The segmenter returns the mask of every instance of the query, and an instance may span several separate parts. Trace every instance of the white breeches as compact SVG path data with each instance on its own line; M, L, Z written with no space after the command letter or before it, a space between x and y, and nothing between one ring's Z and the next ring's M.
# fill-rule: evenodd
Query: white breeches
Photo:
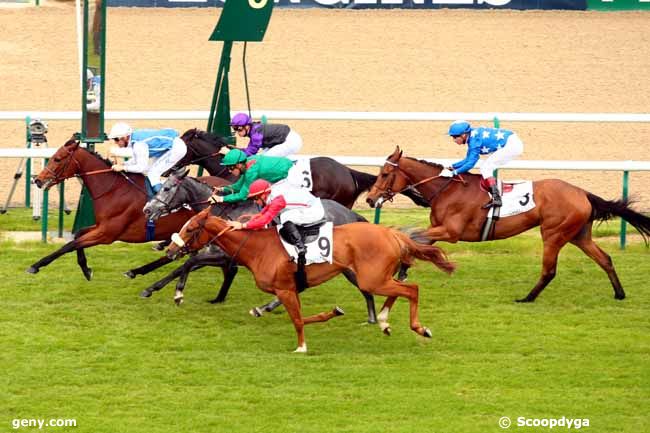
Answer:
M263 155L268 156L285 157L299 152L303 145L303 142L301 137L298 133L291 129L286 138L285 142L263 150Z
M154 160L148 171L147 176L149 179L152 186L154 186L161 183L160 176L185 156L187 148L184 142L178 137L173 139L173 144L170 150L165 153L158 158Z
M480 168L480 171L483 178L488 178L493 176L493 171L504 165L510 161L520 156L523 152L523 144L517 135L513 133L508 139L504 147L496 151L487 158L482 164Z
M297 225L310 224L324 219L325 215L324 209L320 200L317 200L311 207L296 208L284 211L280 215L280 220L283 225L286 221L290 221Z

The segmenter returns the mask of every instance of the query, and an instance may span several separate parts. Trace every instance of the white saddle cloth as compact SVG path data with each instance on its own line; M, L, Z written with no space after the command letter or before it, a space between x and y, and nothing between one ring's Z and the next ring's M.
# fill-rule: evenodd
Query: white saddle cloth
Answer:
M319 228L319 233L315 240L305 245L307 249L306 258L306 264L324 263L326 262L332 264L333 240L333 222L328 222ZM278 234L287 253L296 261L298 257L296 247L284 241L279 232L282 226L277 225Z
M502 199L502 205L500 211L500 216L501 218L515 215L526 212L534 208L535 204L533 194L532 181L514 181L512 182L499 182ZM503 187L504 183L506 185L505 192Z

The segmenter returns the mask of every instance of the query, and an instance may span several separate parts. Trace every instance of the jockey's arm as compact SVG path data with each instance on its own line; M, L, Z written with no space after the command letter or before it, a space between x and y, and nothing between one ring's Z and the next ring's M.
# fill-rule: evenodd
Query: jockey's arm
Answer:
M243 225L243 228L254 230L263 228L271 222L275 216L279 214L286 206L286 202L283 196L279 195L273 199L262 209L260 213L252 217L248 222Z
M123 164L125 171L133 173L144 173L148 170L149 164L149 150L148 145L144 142L133 142L133 158L130 159Z
M263 143L263 135L257 130L251 130L250 140L248 146L242 150L247 156L251 156L258 153Z
M256 164L252 164L246 171L236 183L228 187L234 191L234 193L223 196L223 202L228 203L239 202L247 199L249 191L250 185L252 182L259 178L259 170ZM240 188L237 190L238 186Z
M465 159L452 164L453 174L461 174L467 172L473 168L479 160L480 156L480 147L472 145L468 147L468 150Z

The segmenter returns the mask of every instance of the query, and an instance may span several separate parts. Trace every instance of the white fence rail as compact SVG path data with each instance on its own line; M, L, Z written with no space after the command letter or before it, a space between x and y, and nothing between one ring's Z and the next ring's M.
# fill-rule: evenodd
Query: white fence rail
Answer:
M253 117L259 118L264 115L269 119L298 120L398 121L451 121L459 119L486 121L491 121L496 117L502 121L549 122L650 122L650 113L525 113L503 112L387 112L300 111L257 110L252 112ZM115 120L207 120L209 116L209 111L106 111L104 119ZM81 120L81 111L0 111L0 120L24 120L27 116L49 120Z

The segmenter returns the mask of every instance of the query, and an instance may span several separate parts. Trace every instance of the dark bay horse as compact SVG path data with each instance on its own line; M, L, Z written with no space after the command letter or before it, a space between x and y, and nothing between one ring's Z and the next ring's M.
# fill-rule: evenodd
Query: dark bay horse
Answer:
M165 182L155 198L146 205L143 211L148 218L155 220L180 208L189 208L196 214L207 207L207 200L212 193L211 185L206 183L199 179L187 176L188 171L181 169L181 171L173 172ZM224 279L218 294L211 302L220 303L225 300L233 280L238 271L237 264L235 260L215 245L211 245L208 251L201 252L191 257L182 265L162 279L142 291L141 297L150 297L154 291L158 291L174 279L179 278L176 288L174 300L179 305L183 299L183 293L188 275L192 271L208 266L220 267L224 275ZM340 204L332 200L322 199L326 220L333 222L335 226L356 222L367 222L364 218ZM229 204L225 203L213 205L211 211L212 215L234 220L246 215L250 215L258 213L260 209L254 202L248 200L237 204ZM281 305L280 301L274 300L262 306L252 308L251 313L254 317L259 317L265 312L271 311ZM372 295L362 292L366 300L369 323L376 323L376 318L374 302ZM343 274L352 284L356 284L353 275Z
M317 157L310 160L311 164L312 178L313 183L311 193L318 197L334 200L349 208L353 206L360 194L369 190L376 180L376 176L348 168L331 158L323 157ZM187 146L187 153L170 171L192 164L196 164L207 170L211 175L234 180L226 168L220 164L224 155L218 154L221 147L226 146L227 142L222 137L194 128L185 132L181 137ZM403 193L417 204L424 207L428 205L417 193L409 190Z
M626 200L608 201L561 180L548 179L533 182L533 195L536 207L524 213L499 219L496 225L492 239L506 239L539 225L544 246L541 277L529 294L517 302L533 302L555 276L559 251L567 243L573 243L601 267L607 274L613 287L616 300L625 299L625 293L618 278L611 259L592 239L592 223L597 220L604 221L616 216L623 218L637 229L647 242L650 231L650 218L632 210ZM396 193L407 188L416 188L431 205L430 217L431 227L427 233L434 240L454 243L458 241L480 242L482 229L488 210L481 207L489 201L488 193L480 188L481 175L465 174L451 178L444 178L439 176L443 166L403 156L398 146L395 151L389 156L367 198L367 202L372 207L392 198Z
M352 223L334 228L333 263L320 263L307 266L306 271L310 288L318 285L343 272L348 272L354 275L358 286L362 291L388 297L378 317L381 329L389 333L388 314L397 297L404 297L410 302L410 328L420 335L431 338L431 331L419 323L418 312L419 287L415 284L401 282L393 279L393 275L402 263L411 264L415 259L426 260L449 274L456 267L447 260L443 251L439 247L417 243L405 234L384 226L365 223ZM173 258L180 254L198 250L207 244L214 242L252 272L259 288L278 297L285 307L294 325L298 341L296 352L306 352L307 348L304 336L304 325L328 320L343 313L337 306L331 311L303 318L294 276L296 264L288 260L288 256L274 228L256 231L243 230L231 231L226 221L218 217L210 216L210 211L206 209L195 216L185 225L179 234L172 237L172 243L168 248L168 256Z
M71 177L81 177L93 200L96 224L75 234L75 239L69 242L55 252L34 263L26 272L35 273L62 255L76 250L78 263L86 279L90 280L92 276L92 269L88 267L84 249L101 244L110 244L118 240L133 243L141 243L150 240L166 240L184 224L194 213L187 210L182 210L162 218L157 222L153 239L147 239L146 228L146 219L141 210L147 201L144 176L137 174L126 174L112 171L110 162L99 155L80 146L79 142L74 137L59 148L35 180L36 187L47 189Z

